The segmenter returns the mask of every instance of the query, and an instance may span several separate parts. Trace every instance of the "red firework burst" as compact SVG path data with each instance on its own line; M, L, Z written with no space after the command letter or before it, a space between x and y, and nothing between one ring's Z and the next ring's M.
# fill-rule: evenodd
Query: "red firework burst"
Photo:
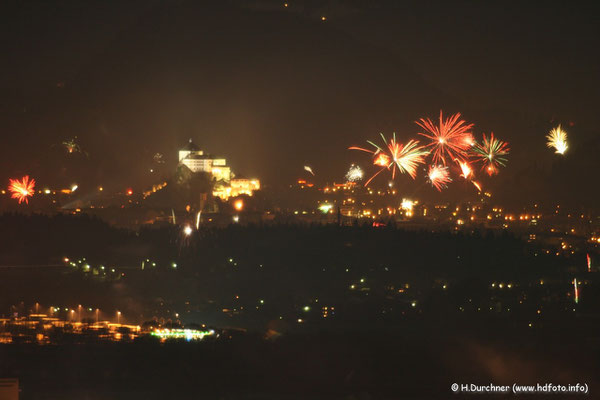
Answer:
M18 199L18 203L20 204L24 201L28 205L28 198L34 195L35 180L30 178L29 176L24 176L20 182L18 179L9 179L9 185L8 189L11 193L11 198Z
M474 124L469 124L460 118L461 114L457 113L444 120L442 111L440 111L439 126L434 124L429 118L426 119L422 118L415 122L426 131L417 133L426 137L432 141L428 146L433 147L433 163L438 163L447 164L446 157L452 160L456 159L463 160L467 158L467 152L474 143L473 136L471 132Z

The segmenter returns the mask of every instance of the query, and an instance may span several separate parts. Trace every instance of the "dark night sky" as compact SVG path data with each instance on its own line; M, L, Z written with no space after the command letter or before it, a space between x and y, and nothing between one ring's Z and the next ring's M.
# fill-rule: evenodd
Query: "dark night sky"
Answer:
M74 182L109 186L152 182L148 173L154 152L162 152L173 167L176 149L190 137L210 152L227 157L236 172L259 177L268 184L277 185L301 176L304 163L311 164L322 181L340 180L351 161L367 165L365 157L346 150L349 145L361 144L378 133L395 131L402 139L416 137L414 120L423 116L435 117L441 108L448 112L459 111L476 125L476 135L491 131L511 142L512 154L507 169L489 185L506 199L590 199L599 191L587 171L596 167L599 148L598 130L600 26L594 9L583 2L508 2L292 1L284 9L283 1L215 2L193 1L7 1L0 5L2 59L0 77L1 178L28 173L51 185ZM561 160L545 147L544 134L558 122L568 127L572 144L567 157ZM67 159L56 144L76 134L90 158ZM430 190L423 195L442 197Z

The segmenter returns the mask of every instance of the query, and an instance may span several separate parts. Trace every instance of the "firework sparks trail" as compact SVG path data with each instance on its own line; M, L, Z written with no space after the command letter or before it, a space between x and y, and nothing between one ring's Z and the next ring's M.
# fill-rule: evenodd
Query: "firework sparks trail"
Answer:
M475 175L471 166L468 161L462 161L457 159L453 160L459 165L461 172L460 176L464 178L466 180L471 182L477 190L481 192L482 191L480 183L474 181Z
M547 147L555 149L555 153L563 155L568 148L567 137L567 133L561 127L559 124L558 127L554 128L550 131L546 137L547 139Z
M415 180L418 165L425 162L425 157L429 154L429 150L422 146L418 146L419 142L414 140L410 140L405 144L397 143L395 133L389 142L382 133L381 136L386 146L381 147L373 142L366 141L376 149L374 150L366 149L358 147L350 147L349 149L367 152L373 155L373 164L382 168L365 183L365 187L378 175L385 170L391 170L393 179L395 178L396 172L409 174Z
M574 300L577 305L579 301L579 291L577 279L575 278L573 282L574 288Z
M467 158L467 151L475 144L471 130L474 125L466 123L464 120L460 119L461 114L457 113L444 120L442 111L440 111L439 124L438 126L430 119L421 118L419 121L414 121L426 132L419 132L417 133L433 141L428 146L433 147L433 156L432 160L435 164L440 163L446 166L447 162L446 157L450 159L458 159L462 160Z
M452 180L449 175L449 171L447 167L440 165L431 165L429 168L428 177L432 186L436 188L439 191L447 187L447 186Z
M34 195L35 180L30 178L29 176L24 176L20 182L18 179L10 179L8 189L11 193L11 198L18 199L18 203L20 204L24 201L28 205L28 198Z
M586 255L587 261L587 268L588 272L591 272L592 266L592 261L590 256L588 252Z
M467 161L463 161L456 159L455 158L455 162L457 162L461 170L461 175L459 175L465 179L468 179L473 176L473 172L471 167Z
M202 213L201 209L197 214L196 218L196 222L195 224L196 230L199 230L201 219L201 211Z
M352 164L347 172L345 176L347 181L350 182L357 182L363 179L364 175L364 174L363 170L359 166Z
M483 140L482 144L477 143L473 147L473 151L483 163L483 167L490 176L498 173L499 166L506 166L507 160L506 156L508 155L510 150L507 143L495 138L493 133L491 133L489 139L483 133Z
M304 166L304 170L308 172L313 176L315 176L315 174L310 166L306 165Z

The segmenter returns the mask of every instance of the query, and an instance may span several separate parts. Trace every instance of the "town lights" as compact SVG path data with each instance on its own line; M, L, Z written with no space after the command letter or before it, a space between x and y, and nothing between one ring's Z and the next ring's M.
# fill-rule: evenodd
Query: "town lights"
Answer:
M322 213L326 214L330 212L332 210L333 206L332 204L324 203L325 204L321 204L318 208Z

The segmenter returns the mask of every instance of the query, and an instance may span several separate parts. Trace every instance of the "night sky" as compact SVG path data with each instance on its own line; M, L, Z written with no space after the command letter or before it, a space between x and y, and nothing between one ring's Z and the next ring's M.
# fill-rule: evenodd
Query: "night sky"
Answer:
M476 125L476 137L491 131L510 142L512 150L508 166L489 184L498 198L507 201L570 201L576 204L592 204L598 190L594 177L600 145L598 134L600 85L599 24L591 2L505 2L293 1L249 1L39 1L5 1L0 5L1 46L0 81L1 180L28 173L48 185L112 186L149 184L157 179L148 172L155 152L164 154L169 168L175 168L177 149L191 137L206 151L226 157L236 173L260 178L265 184L275 187L304 176L303 165L312 165L318 182L340 181L352 161L368 167L368 157L346 150L349 145L361 145L381 132L416 139L416 118L437 116L441 108L447 113L459 112ZM560 122L567 129L571 144L565 159L545 147L545 133ZM76 135L88 156L67 157L60 143ZM459 195L464 189L457 186L441 194L428 189L420 195L434 199ZM407 187L420 185L405 177L400 181Z

